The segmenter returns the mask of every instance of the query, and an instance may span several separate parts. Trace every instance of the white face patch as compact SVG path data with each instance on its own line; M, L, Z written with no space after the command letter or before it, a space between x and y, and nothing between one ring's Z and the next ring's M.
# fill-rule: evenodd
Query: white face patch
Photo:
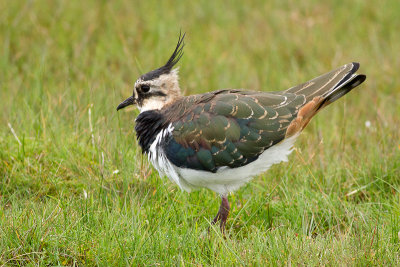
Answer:
M158 110L162 108L167 102L160 97L156 97L158 98L154 98L146 99L144 100L142 106L139 106L138 104L138 109L142 112L149 110Z
M181 95L179 84L178 70L174 68L170 73L161 75L153 80L143 81L140 77L135 83L135 87L133 95L137 101L138 105L138 109L142 112L150 110L158 110L162 108L173 101ZM146 85L150 86L150 90L147 96L145 93L141 93L140 88L142 85ZM156 94L158 93L162 93L164 95Z

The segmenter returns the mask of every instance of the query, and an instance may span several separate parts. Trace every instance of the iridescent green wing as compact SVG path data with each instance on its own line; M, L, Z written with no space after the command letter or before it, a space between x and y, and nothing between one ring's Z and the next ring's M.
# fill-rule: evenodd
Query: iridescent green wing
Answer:
M359 63L349 63L335 70L320 76L314 79L284 91L267 93L235 90L223 90L201 95L193 96L186 98L169 109L169 120L174 128L172 135L164 147L167 156L176 166L216 172L220 167L228 166L233 168L243 166L257 159L262 152L294 133L300 131L320 108L340 98L365 80L365 75L353 75L359 67ZM306 117L296 118L302 107ZM295 119L299 121L291 125L290 131L287 131L290 123Z
M181 167L215 172L221 167L228 166L232 168L243 166L257 159L262 152L285 138L286 129L295 116L300 106L304 104L305 100L304 96L297 96L291 93L278 94L274 93L248 92L233 90L223 90L203 95L185 107L179 118L175 118L172 123L174 129L172 135L164 146L167 157L177 166Z

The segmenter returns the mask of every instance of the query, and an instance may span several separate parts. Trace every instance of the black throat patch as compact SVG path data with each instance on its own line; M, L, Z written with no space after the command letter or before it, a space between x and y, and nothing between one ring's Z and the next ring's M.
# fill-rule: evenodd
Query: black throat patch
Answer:
M136 120L135 130L137 135L137 139L142 149L142 153L148 153L151 145L154 141L159 133L166 128L167 128L166 121L163 115L158 111L151 110L140 113Z

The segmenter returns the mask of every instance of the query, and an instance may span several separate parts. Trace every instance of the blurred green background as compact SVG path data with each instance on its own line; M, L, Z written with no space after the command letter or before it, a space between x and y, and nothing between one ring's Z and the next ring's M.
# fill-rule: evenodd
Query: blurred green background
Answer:
M292 264L311 265L399 265L400 211L400 83L399 79L400 59L400 4L399 0L373 1L127 1L5 1L0 0L0 219L0 265L210 265ZM133 85L138 76L165 63L175 46L180 30L186 33L185 55L179 63L181 87L187 95L225 88L242 88L265 91L282 90L310 79L352 61L361 62L360 72L368 76L364 84L316 116L298 140L289 162L277 165L231 196L232 211L227 226L228 234L226 239L221 236L218 227L207 234L209 222L218 210L219 198L215 193L205 190L187 194L166 179L158 176L138 147L133 130L137 110L133 108L116 113L116 105L132 93Z

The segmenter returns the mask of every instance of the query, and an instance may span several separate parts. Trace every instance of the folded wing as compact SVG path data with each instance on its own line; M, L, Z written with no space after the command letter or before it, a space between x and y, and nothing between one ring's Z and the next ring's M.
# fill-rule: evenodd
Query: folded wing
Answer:
M243 166L257 159L264 151L288 137L303 129L320 108L336 100L364 81L365 76L354 74L358 67L358 63L351 63L301 85L279 92L260 92L233 90L221 90L201 95L191 96L171 107L168 113L172 114L169 120L172 124L174 130L165 143L163 148L169 160L178 167L215 172L222 167L234 168Z

